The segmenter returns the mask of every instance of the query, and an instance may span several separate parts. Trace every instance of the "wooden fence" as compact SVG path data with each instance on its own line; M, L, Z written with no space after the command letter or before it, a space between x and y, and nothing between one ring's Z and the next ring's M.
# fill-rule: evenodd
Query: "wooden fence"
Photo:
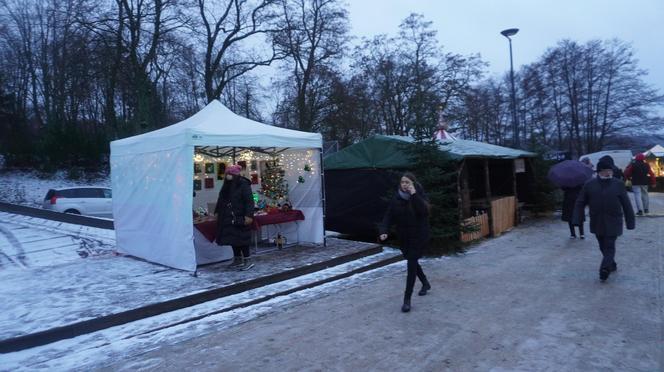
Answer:
M492 232L494 236L498 236L505 231L510 229L515 226L516 202L516 198L512 195L507 197L502 197L491 201Z
M461 233L461 242L467 242L472 241L486 236L490 234L488 214L483 212L483 214L476 216L463 220L462 225L468 227L473 225L477 227L477 231Z

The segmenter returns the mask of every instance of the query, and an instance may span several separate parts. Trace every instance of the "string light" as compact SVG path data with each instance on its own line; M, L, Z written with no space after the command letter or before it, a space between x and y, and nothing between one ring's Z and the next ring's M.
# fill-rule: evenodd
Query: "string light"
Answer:
M232 156L226 155L219 157L215 157L204 154L197 153L194 157L194 162L206 162L225 163L227 166L241 161L247 164L246 174L250 176L255 174L260 176L259 183L261 187L260 194L273 200L276 204L280 199L287 200L289 191L298 187L302 183L313 180L320 176L318 168L319 151L308 149L291 149L281 152L277 155L254 151L250 149L236 148L235 157L235 162ZM270 162L275 160L279 163L278 167L283 174L269 173L266 167L257 166L254 171L250 165L253 161L257 164ZM285 184L285 190L270 190L271 185L275 185L280 182L279 179ZM267 180L268 190L264 190ZM289 184L287 180L291 180L292 184ZM195 179L200 178L195 175Z

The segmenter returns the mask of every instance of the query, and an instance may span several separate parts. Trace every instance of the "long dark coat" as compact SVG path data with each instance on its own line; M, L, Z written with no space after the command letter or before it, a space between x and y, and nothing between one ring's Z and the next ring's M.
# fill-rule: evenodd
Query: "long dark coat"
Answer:
M397 193L391 201L385 214L382 222L379 228L380 234L387 234L391 225L396 225L398 235L400 242L400 248L405 259L420 258L428 245L430 236L429 219L429 208L428 199L419 185L417 185L415 194L411 196L409 200L405 200Z
M627 229L635 229L635 216L623 182L614 178L604 180L595 178L585 184L576 201L572 223L575 224L580 224L585 205L589 205L590 225L590 232L600 236L605 236L616 237L622 235L623 229L623 219L624 217Z
M572 220L576 199L584 186L580 185L574 188L570 188L562 187L564 194L562 206L562 221L571 222ZM583 214L581 217L581 222L585 221L585 217Z
M251 188L251 182L243 177L237 176L231 181L225 180L224 185L220 191L215 212L217 215L217 234L216 241L217 245L248 246L251 244L251 226L246 226L244 222L244 216L253 218L254 204Z

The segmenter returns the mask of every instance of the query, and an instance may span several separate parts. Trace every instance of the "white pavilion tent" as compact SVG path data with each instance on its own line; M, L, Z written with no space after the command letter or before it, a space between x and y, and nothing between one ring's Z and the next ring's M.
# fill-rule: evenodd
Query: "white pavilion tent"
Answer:
M299 241L320 244L324 239L321 171L321 160L322 138L321 134L303 132L266 125L237 115L215 100L193 116L183 121L158 130L111 142L111 175L113 194L113 211L117 245L120 252L179 269L195 271L198 264L209 262L202 262L194 243L196 231L193 225L192 207L193 203L194 156L198 149L215 149L218 154L220 150L257 151L266 150L281 154L286 153L296 154L306 162L309 182L295 185L290 191L290 199L294 208L302 211L305 217L299 224Z
M646 157L650 156L660 158L664 157L664 147L660 145L655 145L655 146L645 152L644 154Z

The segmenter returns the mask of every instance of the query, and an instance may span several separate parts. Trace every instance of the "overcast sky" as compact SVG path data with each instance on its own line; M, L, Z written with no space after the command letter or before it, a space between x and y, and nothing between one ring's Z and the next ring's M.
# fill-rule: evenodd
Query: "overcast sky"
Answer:
M660 90L664 95L664 0L445 0L347 0L352 35L371 37L381 33L396 35L399 23L411 13L423 14L426 20L433 21L433 28L438 31L438 38L447 51L462 54L479 53L484 61L489 62L489 73L497 76L509 70L509 47L507 39L501 35L500 31L509 28L520 28L519 33L513 37L513 54L515 71L519 66L536 61L548 47L555 46L558 41L568 38L582 43L592 39L608 39L617 38L632 43L640 67L649 72L646 81Z

